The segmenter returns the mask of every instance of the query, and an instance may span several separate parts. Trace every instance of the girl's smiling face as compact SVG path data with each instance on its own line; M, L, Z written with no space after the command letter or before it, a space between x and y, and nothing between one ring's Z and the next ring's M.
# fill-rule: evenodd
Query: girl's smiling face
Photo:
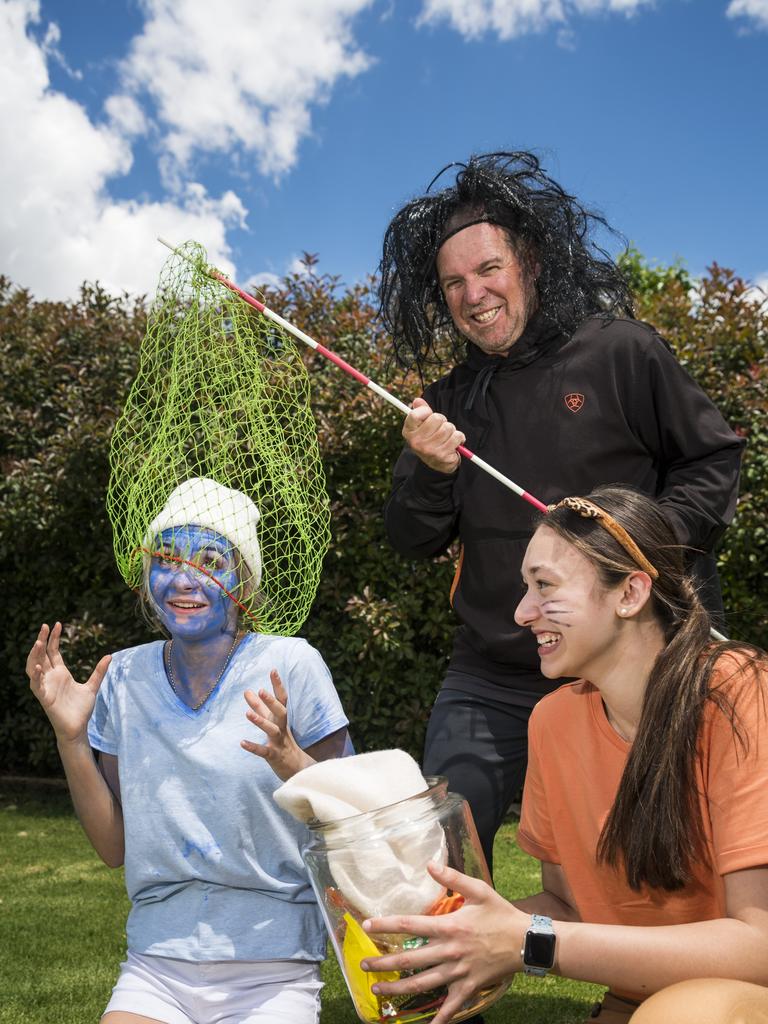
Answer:
M617 639L620 626L617 609L622 588L605 590L592 563L577 549L544 525L537 529L528 546L522 565L523 580L526 591L515 612L515 619L518 625L530 628L537 638L542 674L549 678L570 677L591 678L602 662L610 660L611 648Z
M238 608L227 592L237 595L239 583L236 567L236 553L229 541L214 531L193 524L166 529L159 538L150 562L148 587L155 608L162 622L174 638L200 641L220 636L224 633L234 634L237 628Z

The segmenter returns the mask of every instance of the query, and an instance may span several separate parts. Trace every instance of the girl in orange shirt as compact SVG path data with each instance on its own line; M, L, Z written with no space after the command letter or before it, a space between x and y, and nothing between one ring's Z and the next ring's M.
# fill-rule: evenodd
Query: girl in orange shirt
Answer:
M578 677L538 703L529 730L529 762L519 834L520 846L541 860L542 892L511 904L483 883L446 868L431 868L434 878L466 898L463 908L445 917L401 916L365 922L369 932L405 932L429 938L418 950L367 960L363 967L375 971L420 970L415 976L374 986L381 993L425 991L446 984L449 993L433 1024L445 1024L476 991L520 971L541 975L548 972L607 985L610 989L595 1017L599 1024L668 1024L768 1023L768 658L747 644L711 641L709 618L683 568L682 551L660 509L650 499L627 489L605 486L586 498L567 498L552 508L531 539L522 567L526 591L515 618L537 635L543 674L549 678Z

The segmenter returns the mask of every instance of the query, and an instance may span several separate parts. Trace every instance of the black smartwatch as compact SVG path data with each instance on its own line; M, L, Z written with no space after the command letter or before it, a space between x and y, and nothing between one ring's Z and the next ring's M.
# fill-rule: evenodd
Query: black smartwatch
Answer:
M544 977L554 965L556 940L552 919L546 916L533 914L531 920L531 924L525 935L523 948L521 952L524 974Z

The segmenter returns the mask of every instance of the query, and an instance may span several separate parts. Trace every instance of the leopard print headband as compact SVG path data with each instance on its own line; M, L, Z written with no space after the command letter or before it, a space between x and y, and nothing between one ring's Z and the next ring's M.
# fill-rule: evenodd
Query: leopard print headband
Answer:
M548 506L548 512L564 507L576 512L582 517L594 519L613 536L641 569L646 572L653 580L657 580L659 575L658 571L647 559L625 529L608 513L589 500L581 497L566 497L559 502Z

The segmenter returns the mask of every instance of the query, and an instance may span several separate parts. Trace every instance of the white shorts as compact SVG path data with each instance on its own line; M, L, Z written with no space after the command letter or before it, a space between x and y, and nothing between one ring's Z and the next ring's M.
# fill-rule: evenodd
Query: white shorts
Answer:
M187 961L133 953L129 951L105 1012L120 1011L143 1015L168 1024L318 1024L322 982L318 964L304 961Z

